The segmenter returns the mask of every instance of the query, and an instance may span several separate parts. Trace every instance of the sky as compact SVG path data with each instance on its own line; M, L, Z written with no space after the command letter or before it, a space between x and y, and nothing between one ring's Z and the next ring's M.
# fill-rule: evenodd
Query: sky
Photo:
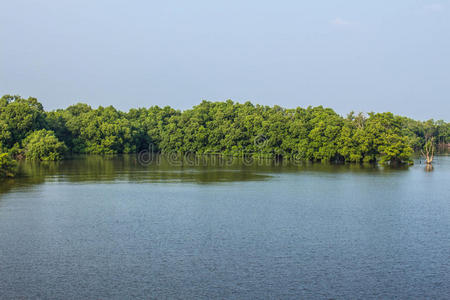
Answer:
M341 1L337 0L283 1L248 0L206 1L132 1L97 0L55 1L14 0L0 2L0 94L18 94L24 97L35 96L47 110L66 107L77 102L85 102L95 107L112 105L121 110L137 107L162 106L168 105L183 110L198 104L203 100L218 101L229 99L240 102L250 101L256 104L275 105L291 108L324 105L343 115L351 111L374 112L388 111L422 120L433 118L450 121L450 0L432 1L404 0Z

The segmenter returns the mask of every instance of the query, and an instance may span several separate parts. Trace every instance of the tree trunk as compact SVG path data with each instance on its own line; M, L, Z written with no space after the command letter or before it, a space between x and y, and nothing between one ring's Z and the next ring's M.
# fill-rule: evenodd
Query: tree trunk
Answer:
M429 165L431 165L434 157L434 150L433 138L430 139L426 141L428 142L425 143L424 150L420 151L422 152L422 154L426 160L426 164Z

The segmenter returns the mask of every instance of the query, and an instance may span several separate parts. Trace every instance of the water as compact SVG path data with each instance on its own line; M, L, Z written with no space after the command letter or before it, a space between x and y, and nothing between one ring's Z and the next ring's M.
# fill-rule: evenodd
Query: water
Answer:
M22 164L20 178L4 182L0 186L0 298L119 299L129 298L238 299L331 299L384 299L395 298L448 299L450 292L450 157L440 157L432 172L426 172L423 164L399 169L349 165L245 165L239 162L228 165L215 164L206 166L172 166L166 163L140 166L134 157L106 158L92 156L54 164Z

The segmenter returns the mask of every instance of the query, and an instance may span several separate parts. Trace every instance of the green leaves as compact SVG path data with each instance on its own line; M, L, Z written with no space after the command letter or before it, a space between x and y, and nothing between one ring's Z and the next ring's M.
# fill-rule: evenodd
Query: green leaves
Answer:
M113 106L93 108L86 104L79 103L70 107L50 112L44 112L41 104L34 98L23 99L18 96L5 95L0 100L0 147L2 151L18 155L24 152L28 159L52 160L61 158L67 147L70 152L104 154L133 153L148 148L151 144L153 151L172 152L217 153L237 156L247 154L268 157L279 157L321 161L373 162L389 163L408 162L414 148L420 150L429 137L436 137L435 142L443 144L450 142L450 127L448 123L430 120L425 122L416 121L388 113L370 113L369 115L350 113L345 119L329 108L317 107L287 109L277 106L254 105L249 102L242 104L228 100L224 102L214 102L204 101L191 109L181 112L171 108L154 106L147 108L132 109L127 113L116 110Z
M11 147L16 143L21 140L32 131L43 128L47 126L42 105L34 98L23 99L19 96L4 95L0 100L0 141L4 147Z
M339 142L339 153L344 157L346 161L355 162L374 162L378 161L381 163L398 163L409 162L411 156L413 151L406 136L401 136L402 128L398 118L391 113L383 113L375 114L371 113L367 119L361 114L356 117L351 116L346 120L341 132L341 136Z
M17 166L16 161L13 160L8 153L0 153L0 178L9 177L14 177L16 173L16 168Z
M64 143L59 141L55 135L53 131L43 129L41 130L35 131L25 138L23 142L24 148L24 153L27 160L54 161L62 159L64 154L68 150Z

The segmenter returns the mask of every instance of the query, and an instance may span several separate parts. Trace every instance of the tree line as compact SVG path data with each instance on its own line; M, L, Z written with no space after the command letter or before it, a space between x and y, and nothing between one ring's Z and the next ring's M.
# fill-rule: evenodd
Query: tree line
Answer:
M119 111L112 106L93 108L87 104L79 103L66 108L47 112L36 98L24 98L13 95L6 95L0 98L0 151L7 154L0 158L0 162L10 159L57 160L71 154L112 154L135 153L152 146L155 151L163 153L173 152L182 153L238 155L256 155L289 159L293 158L314 161L327 161L404 163L409 162L413 152L421 150L429 138L433 137L436 144L446 144L450 142L450 124L443 121L418 121L387 112L383 113L356 114L352 112L344 118L329 108L315 107L287 109L276 105L272 107L254 104L247 102L242 104L231 101L219 102L204 101L190 109L181 112L168 106L131 109L127 112Z

